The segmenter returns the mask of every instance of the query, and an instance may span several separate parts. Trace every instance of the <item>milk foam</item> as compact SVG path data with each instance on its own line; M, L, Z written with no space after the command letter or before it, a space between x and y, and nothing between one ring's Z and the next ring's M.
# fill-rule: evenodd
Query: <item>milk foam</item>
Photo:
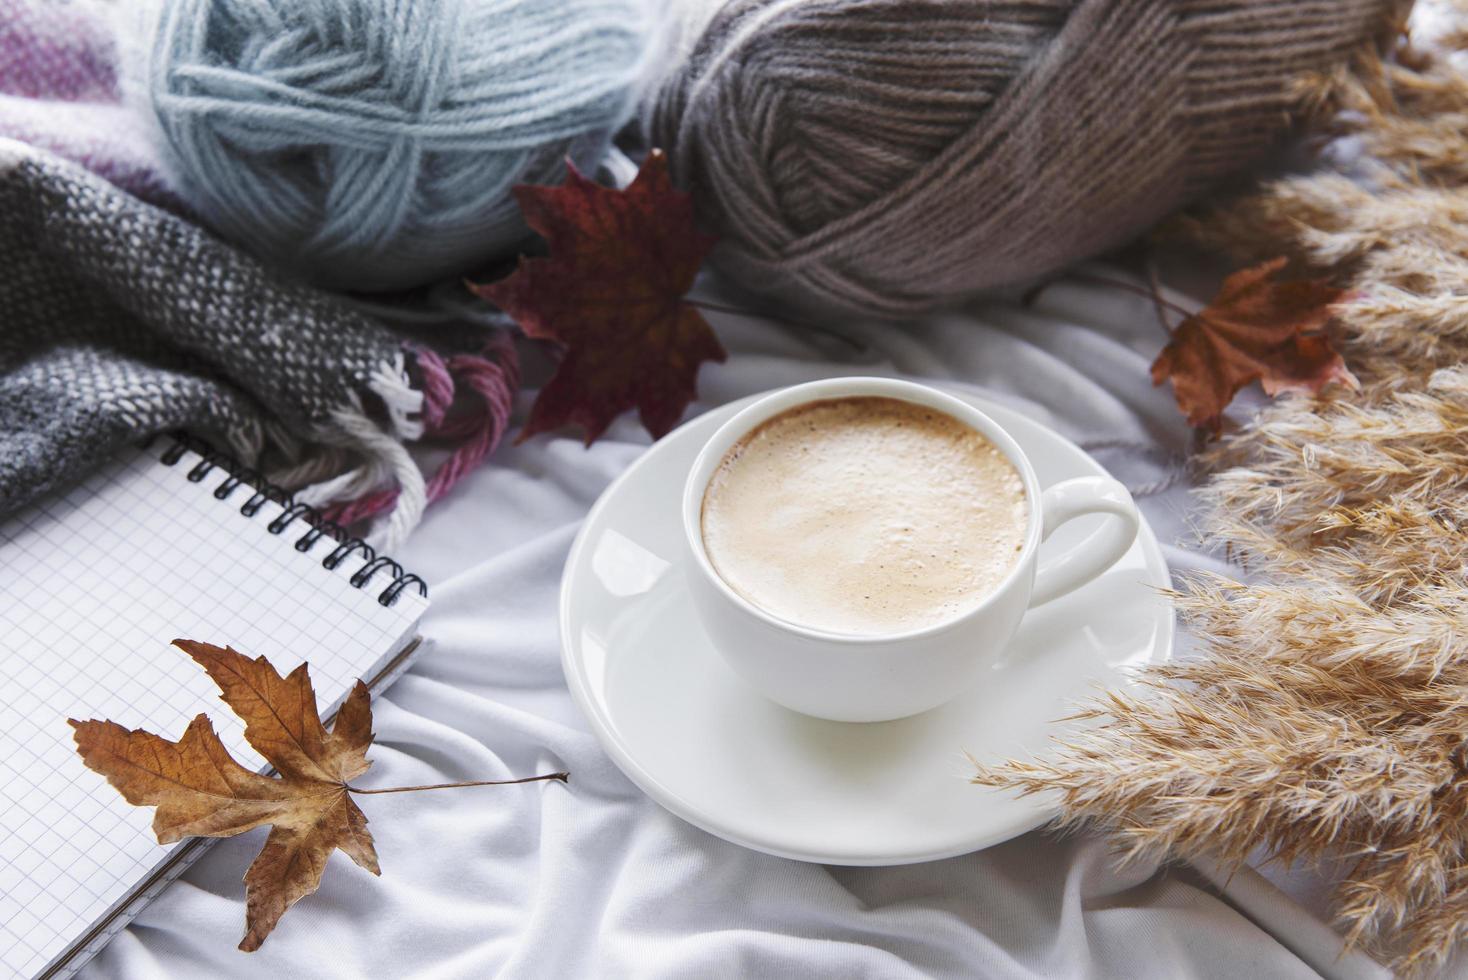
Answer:
M943 412L894 398L857 397L811 402L770 419L733 446L715 472L704 495L701 522L706 552L719 575L739 594L771 614L791 622L838 633L877 634L908 631L945 621L975 606L997 586L1015 565L1027 531L1028 505L1020 473L987 438Z

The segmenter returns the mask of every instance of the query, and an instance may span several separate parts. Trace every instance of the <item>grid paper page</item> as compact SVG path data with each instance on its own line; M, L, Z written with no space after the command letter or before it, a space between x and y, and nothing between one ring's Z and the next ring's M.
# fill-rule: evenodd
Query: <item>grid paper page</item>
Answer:
M0 925L0 975L30 976L44 970L170 855L151 835L152 807L130 807L102 776L87 769L76 753L68 717L107 719L177 739L195 714L207 711L225 744L247 768L264 768L265 762L243 741L243 729L202 669L169 642L178 636L231 646L251 656L265 654L283 674L308 657L321 708L338 704L358 677L368 678L410 638L427 603L412 586L387 608L376 600L394 578L384 569L359 590L348 581L365 563L360 550L330 571L321 562L337 545L324 535L305 555L292 547L309 528L299 519L277 536L266 527L283 509L269 501L251 518L239 512L254 490L243 483L224 501L213 495L229 474L216 467L198 484L186 476L201 459L191 451L171 466L160 462L168 443L125 451L63 497L43 501L0 524Z

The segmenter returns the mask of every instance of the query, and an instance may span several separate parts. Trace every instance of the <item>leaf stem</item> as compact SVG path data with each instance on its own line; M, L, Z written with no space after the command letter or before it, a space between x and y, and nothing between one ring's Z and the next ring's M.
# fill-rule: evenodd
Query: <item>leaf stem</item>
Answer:
M1086 273L1069 272L1067 278L1102 286L1116 288L1152 300L1159 309L1166 309L1185 317L1194 317L1196 313L1166 299L1152 289L1121 280Z
M1159 279L1157 267L1150 253L1145 260L1145 265L1149 289L1155 312L1159 325L1166 335L1171 338L1174 332L1165 315L1165 308L1168 304L1161 294L1161 285Z
M720 312L747 318L759 318L761 314L735 307L684 296L683 301L694 307L715 312Z
M760 312L694 298L690 296L684 296L682 301L693 307L714 312L718 312L747 319L757 319L774 320L825 335L848 345L858 351L863 350L864 346L861 342L827 326L796 317L765 312Z
M451 788L497 785L508 785L547 780L557 780L564 783L569 781L569 772L558 772L510 780L470 781L372 789L365 789L347 785L348 792L359 794L379 794L424 791Z

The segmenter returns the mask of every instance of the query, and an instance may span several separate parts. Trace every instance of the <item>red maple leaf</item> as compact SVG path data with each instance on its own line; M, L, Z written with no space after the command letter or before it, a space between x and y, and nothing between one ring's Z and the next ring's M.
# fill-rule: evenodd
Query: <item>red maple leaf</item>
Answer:
M1206 308L1182 321L1150 370L1155 385L1171 378L1177 403L1192 425L1218 431L1222 412L1241 388L1257 379L1270 396L1289 390L1317 392L1333 381L1355 387L1359 384L1325 334L1325 327L1345 292L1321 280L1276 281L1274 277L1288 262L1283 257L1232 273Z
M697 231L691 197L671 187L665 155L654 149L626 190L607 189L587 179L572 164L561 187L519 185L513 190L528 225L548 240L549 258L522 258L515 272L502 281L469 287L513 317L529 337L560 342L565 350L553 377L540 391L518 441L572 422L581 426L589 446L622 411L636 407L645 428L659 438L675 425L696 393L696 377L702 361L724 361L727 355L700 312L684 298L715 239Z

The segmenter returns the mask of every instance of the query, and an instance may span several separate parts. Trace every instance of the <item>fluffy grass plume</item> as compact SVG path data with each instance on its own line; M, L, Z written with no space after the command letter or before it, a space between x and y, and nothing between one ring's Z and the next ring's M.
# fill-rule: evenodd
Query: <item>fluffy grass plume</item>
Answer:
M1327 860L1345 869L1333 895L1344 936L1408 975L1438 969L1468 935L1468 263L1468 57L1453 51L1468 41L1468 9L1428 2L1413 19L1415 35L1385 58L1365 54L1351 71L1317 80L1309 91L1331 136L1346 138L1359 154L1342 158L1337 141L1312 172L1279 180L1182 220L1180 230L1245 262L1285 253L1301 274L1326 275L1351 291L1340 311L1338 343L1364 387L1323 398L1280 398L1204 455L1211 474L1200 492L1202 537L1251 571L1247 584L1211 576L1190 581L1175 598L1205 652L1199 659L1148 668L1138 691L1109 694L1082 707L1087 724L1046 758L981 768L978 782L1058 795L1067 826L1089 825L1109 833L1125 857L1214 858L1236 866L1263 853L1283 862Z

